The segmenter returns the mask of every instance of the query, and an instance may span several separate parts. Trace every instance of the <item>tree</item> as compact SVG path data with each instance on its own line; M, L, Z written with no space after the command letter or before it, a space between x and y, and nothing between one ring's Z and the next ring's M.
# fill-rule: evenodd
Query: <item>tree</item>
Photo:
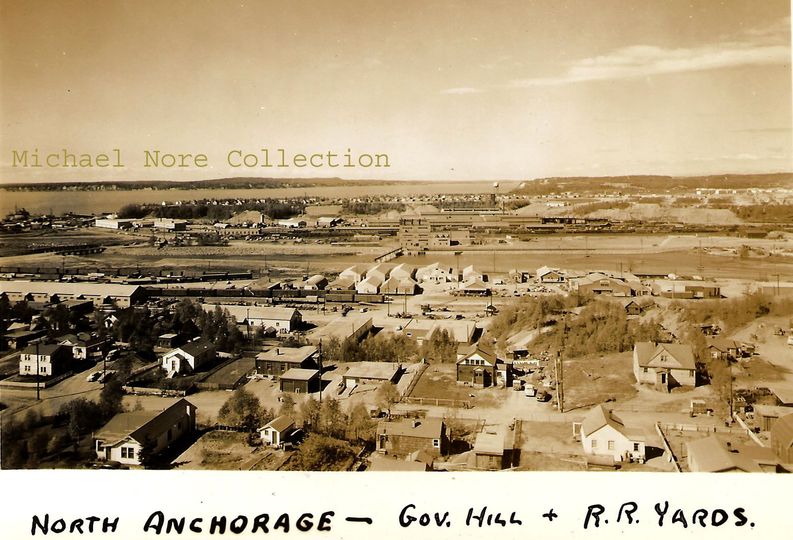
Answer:
M390 382L386 382L377 389L376 396L377 404L388 411L390 417L392 406L401 400L401 396L398 389L394 383Z
M102 425L103 419L102 408L95 402L82 398L77 398L64 405L61 409L61 412L65 412L68 416L68 431L73 440L77 441L84 435L96 429Z
M218 417L219 421L225 424L246 429L248 431L253 431L260 426L263 418L263 410L258 398L243 388L238 388L222 406L219 412Z
M319 402L315 399L310 397L300 404L299 410L300 418L304 428L319 430L322 426L319 426L320 412L320 407Z
M348 442L313 433L303 441L289 466L295 470L314 471L323 471L342 470L346 469L355 457L355 453Z
M111 418L123 410L122 400L124 393L122 382L118 378L113 377L105 384L100 394L100 400L99 404L103 418L107 420Z
M138 452L138 460L141 466L145 469L151 468L155 454L154 453L156 446L154 440L147 436L144 439Z
M429 339L424 344L421 349L422 356L431 363L450 363L456 361L457 347L457 343L451 335L446 329L440 329L433 332Z
M375 431L376 424L370 416L366 406L361 402L359 402L351 408L349 415L349 437L357 440L370 442L374 441Z
M296 408L294 398L288 393L283 393L280 398L281 403L279 409L279 415L283 415L294 416Z
M320 417L321 425L321 432L331 437L340 438L344 436L347 425L347 418L340 406L338 400L332 398L328 398L322 401Z

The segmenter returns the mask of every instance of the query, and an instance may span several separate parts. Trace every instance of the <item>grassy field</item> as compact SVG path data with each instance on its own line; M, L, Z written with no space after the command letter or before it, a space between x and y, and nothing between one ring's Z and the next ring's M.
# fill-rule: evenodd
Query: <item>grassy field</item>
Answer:
M565 410L589 407L593 405L610 401L623 401L631 398L636 395L635 380L632 368L632 352L624 352L623 353L582 357L565 361L564 366L564 382Z
M410 397L418 397L444 399L467 400L478 407L494 407L503 402L505 390L500 388L475 388L468 386L458 385L456 381L456 364L438 364L430 366L421 376Z
M263 447L250 447L247 443L247 435L243 433L212 431L202 436L173 462L174 468L193 470L250 470L255 467L259 470L277 470L288 460L288 454Z

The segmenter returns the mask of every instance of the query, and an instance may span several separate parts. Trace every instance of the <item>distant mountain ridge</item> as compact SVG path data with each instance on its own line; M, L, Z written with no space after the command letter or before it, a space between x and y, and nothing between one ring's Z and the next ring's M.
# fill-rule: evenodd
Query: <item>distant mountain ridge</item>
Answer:
M0 189L15 191L43 191L66 190L85 191L108 190L127 190L148 189L163 190L176 189L181 190L204 189L270 189L294 187L309 187L361 185L389 185L395 181L375 180L347 180L339 178L296 178L292 179L251 177L229 177L203 180L179 181L163 181L159 180L143 181L95 181L81 182L77 181L30 183L18 183L0 184Z
M516 194L527 195L540 195L569 192L584 193L612 191L620 191L624 193L653 193L689 191L701 188L711 189L788 188L793 189L793 173L768 173L766 174L727 174L681 177L657 175L639 175L588 177L556 177L540 178L524 182L512 192Z

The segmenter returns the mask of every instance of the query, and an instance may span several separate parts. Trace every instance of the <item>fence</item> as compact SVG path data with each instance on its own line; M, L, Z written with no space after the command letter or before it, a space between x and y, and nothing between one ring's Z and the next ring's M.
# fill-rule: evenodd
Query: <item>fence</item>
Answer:
M407 397L409 397L414 389L420 378L429 366L428 364L420 364L413 376L411 381L403 394L403 401Z
M655 428L657 432L661 439L664 450L668 453L670 461L673 463L677 472L681 472L681 468L677 457L672 450L670 445L663 431L663 429L659 423L655 423Z
M741 434L745 434L745 430L741 428L735 428L723 426L704 425L686 424L679 424L659 423L660 428L667 431L685 431L703 433L720 433Z
M188 394L187 390L162 389L149 387L127 386L126 385L122 387L127 394L140 395L152 395L164 397L184 397Z
M467 400L458 400L446 398L407 397L403 397L401 401L402 403L422 405L430 405L447 407L462 408L466 409L471 408L471 403Z

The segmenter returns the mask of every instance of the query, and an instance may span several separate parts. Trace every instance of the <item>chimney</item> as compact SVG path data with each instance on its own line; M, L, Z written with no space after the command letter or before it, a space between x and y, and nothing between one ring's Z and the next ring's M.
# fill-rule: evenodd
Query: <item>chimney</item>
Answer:
M417 428L421 423L418 419L413 419L412 422L412 426L413 428Z
M280 348L276 348L276 355L280 355L281 354L280 352Z

